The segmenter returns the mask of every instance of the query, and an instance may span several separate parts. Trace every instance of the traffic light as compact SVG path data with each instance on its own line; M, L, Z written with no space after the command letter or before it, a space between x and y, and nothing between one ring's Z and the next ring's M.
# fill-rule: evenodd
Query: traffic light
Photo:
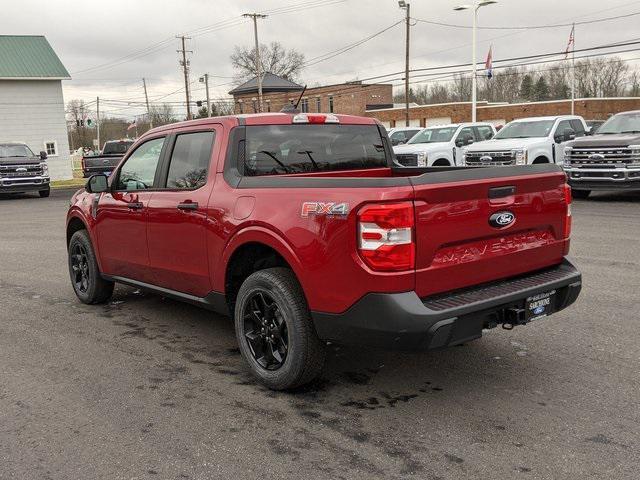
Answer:
M88 127L92 127L93 125L93 121L91 119L87 119L87 125Z
M199 107L202 107L203 103L202 101L196 101L196 105Z

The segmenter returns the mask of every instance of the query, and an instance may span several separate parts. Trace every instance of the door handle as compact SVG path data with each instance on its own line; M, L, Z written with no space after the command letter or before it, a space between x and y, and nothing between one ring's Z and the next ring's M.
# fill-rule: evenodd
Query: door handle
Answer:
M143 203L141 202L131 202L127 204L127 207L131 210L139 210L143 208Z
M193 210L197 210L198 208L198 203L196 202L190 202L189 201L178 204L177 207L180 210L186 211Z

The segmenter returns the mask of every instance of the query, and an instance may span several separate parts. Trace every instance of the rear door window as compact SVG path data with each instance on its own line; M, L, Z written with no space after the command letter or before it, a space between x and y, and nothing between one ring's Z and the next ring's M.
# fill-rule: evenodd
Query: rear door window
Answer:
M581 121L577 119L573 119L569 121L569 122L574 131L576 136L584 136L585 134L585 130L583 125Z
M386 152L381 135L376 125L335 125L331 124L313 125L278 125L246 126L244 175L251 176L271 175L358 169L379 168L388 166Z
M181 134L177 136L171 156L167 178L166 187L170 189L196 189L202 187L206 182L214 139L215 132L211 131Z
M477 126L478 141L488 140L492 138L493 136L493 131L491 127L486 125L479 125L481 126Z

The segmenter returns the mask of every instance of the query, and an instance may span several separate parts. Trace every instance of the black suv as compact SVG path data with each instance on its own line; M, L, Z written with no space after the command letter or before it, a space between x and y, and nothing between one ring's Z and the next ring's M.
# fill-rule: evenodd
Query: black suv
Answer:
M25 192L38 191L41 197L48 197L50 193L50 180L48 168L46 161L47 155L43 150L39 155L35 155L31 149L24 143L0 143L0 194L5 193L21 193Z
M600 127L595 135L578 138L565 148L564 167L575 198L587 198L592 190L640 190L640 111L631 111L617 114L613 116Z

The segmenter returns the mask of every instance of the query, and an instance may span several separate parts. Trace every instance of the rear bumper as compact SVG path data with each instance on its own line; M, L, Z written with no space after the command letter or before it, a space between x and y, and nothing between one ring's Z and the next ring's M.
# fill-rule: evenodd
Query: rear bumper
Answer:
M9 177L0 179L0 193L12 193L36 191L46 190L50 188L50 178L38 176L39 177Z
M579 190L629 190L640 189L640 169L629 169L625 168L613 169L588 169L582 168L578 169L572 168L564 168L568 178L568 182L572 189Z
M514 318L514 312L523 311L526 299L535 295L555 290L553 311L557 312L571 305L577 298L581 289L581 274L569 259L565 258L561 264L552 268L505 280L498 281L466 289L421 299L415 292L408 292L391 294L371 293L366 295L344 313L336 314L312 312L315 328L321 339L342 344L405 350L423 350L451 346L481 337L483 328L490 328L502 324L525 324L526 320Z

